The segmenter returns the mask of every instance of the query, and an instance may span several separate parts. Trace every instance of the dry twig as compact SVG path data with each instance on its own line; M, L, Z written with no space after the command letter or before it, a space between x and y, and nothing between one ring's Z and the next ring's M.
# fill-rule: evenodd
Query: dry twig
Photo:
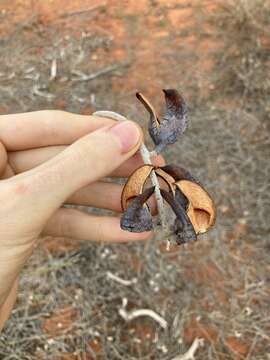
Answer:
M173 358L172 360L195 360L195 357L194 357L197 350L200 346L203 346L204 342L204 340L199 338L195 338L190 348L189 349L185 354L179 355Z
M166 320L154 311L150 309L141 309L133 310L128 312L125 307L126 307L127 303L127 299L123 299L123 304L122 308L119 309L119 315L125 320L129 322L130 321L134 319L139 317L146 316L150 317L154 320L164 329L166 329L168 325Z

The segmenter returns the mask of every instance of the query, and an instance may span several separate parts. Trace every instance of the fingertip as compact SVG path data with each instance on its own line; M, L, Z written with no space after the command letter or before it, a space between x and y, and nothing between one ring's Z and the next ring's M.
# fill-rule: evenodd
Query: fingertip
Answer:
M136 152L142 141L142 131L141 129L135 122L127 120L127 121L118 122L113 126L108 129L108 132L112 135L118 139L121 145L121 150L123 154L128 153L131 151Z

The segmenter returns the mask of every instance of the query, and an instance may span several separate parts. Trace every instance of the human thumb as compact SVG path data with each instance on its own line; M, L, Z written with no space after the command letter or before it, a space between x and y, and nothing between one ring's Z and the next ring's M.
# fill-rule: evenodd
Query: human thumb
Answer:
M102 128L79 139L56 156L36 168L17 176L16 182L20 189L20 193L24 193L27 197L27 204L35 214L39 213L49 216L72 194L80 188L103 177L108 175L136 152L140 145L143 135L140 127L131 121L122 121L113 126Z

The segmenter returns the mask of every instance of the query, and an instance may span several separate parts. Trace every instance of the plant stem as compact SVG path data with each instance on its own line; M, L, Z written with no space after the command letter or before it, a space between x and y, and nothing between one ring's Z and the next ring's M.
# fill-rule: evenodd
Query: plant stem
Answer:
M155 195L157 203L160 224L163 228L165 225L165 216L164 211L163 200L160 192L160 188L159 184L155 171L152 171L150 175L151 183L152 181L153 186L155 186ZM144 143L143 143L140 148L140 152L144 163L147 164L152 164L151 160L150 153Z
M156 175L154 171L152 171L150 175L151 181L152 183L155 188L155 195L157 203L158 212L159 216L160 224L163 228L165 228L166 222L163 201L162 196L161 196L159 183ZM123 121L127 120L127 118L115 112L109 111L97 111L92 114L96 116L104 117L119 121ZM142 157L144 164L152 164L151 158L152 152L151 154L143 142L140 148L140 153Z

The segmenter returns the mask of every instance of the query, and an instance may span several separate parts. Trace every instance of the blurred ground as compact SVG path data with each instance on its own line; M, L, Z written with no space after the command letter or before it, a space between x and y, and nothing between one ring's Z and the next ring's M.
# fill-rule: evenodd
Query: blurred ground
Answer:
M87 114L97 109L111 109L135 119L145 128L147 117L134 95L137 90L144 92L161 111L163 103L161 89L169 86L182 90L189 105L190 125L187 134L165 154L167 161L180 164L199 177L213 195L218 207L217 226L200 241L186 248L178 246L167 253L161 238L157 238L146 244L111 245L79 243L57 239L45 239L23 273L17 306L0 339L0 359L54 359L58 360L97 359L170 359L187 351L195 337L205 338L205 342L195 355L196 360L209 359L244 359L265 360L270 358L270 269L269 216L270 206L269 185L270 165L269 126L270 100L269 65L270 2L265 0L235 1L125 0L61 1L0 0L0 114L52 108ZM161 315L170 324L165 331L148 316L126 323L119 315L123 298L128 299L128 309L150 308ZM110 278L110 272L127 280L136 279L128 287Z

